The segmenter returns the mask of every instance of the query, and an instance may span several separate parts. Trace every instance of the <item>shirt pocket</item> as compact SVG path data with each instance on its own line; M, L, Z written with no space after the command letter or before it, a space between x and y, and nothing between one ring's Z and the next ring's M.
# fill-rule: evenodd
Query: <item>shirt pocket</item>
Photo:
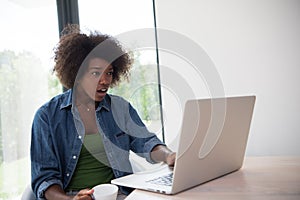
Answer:
M130 139L129 135L124 132L120 132L114 135L115 137L116 142L118 146L124 150L129 151L130 149Z

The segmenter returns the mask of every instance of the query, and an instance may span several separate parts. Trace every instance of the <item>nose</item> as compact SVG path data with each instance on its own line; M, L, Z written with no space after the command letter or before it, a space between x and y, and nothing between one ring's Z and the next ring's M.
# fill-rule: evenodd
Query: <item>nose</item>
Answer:
M110 81L110 77L108 75L104 74L102 74L99 80L99 84L101 85L105 85L109 84Z

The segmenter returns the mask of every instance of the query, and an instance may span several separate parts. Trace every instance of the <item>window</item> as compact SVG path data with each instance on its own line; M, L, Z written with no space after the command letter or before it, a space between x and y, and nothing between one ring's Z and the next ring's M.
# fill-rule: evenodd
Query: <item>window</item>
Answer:
M52 75L51 70L53 66L53 49L59 38L57 21L56 6L55 1L39 1L1 0L0 15L1 19L0 23L1 29L0 46L0 199L20 199L19 195L22 193L26 185L30 184L30 172L29 153L31 126L33 117L36 110L51 97L62 91L61 88L54 74Z
M79 8L80 28L87 32L96 30L106 34L112 35L118 38L121 43L125 44L124 46L133 52L135 60L131 72L130 82L123 82L118 86L111 89L110 93L119 95L130 101L137 110L142 119L151 131L157 134L162 140L162 132L160 108L158 76L157 72L155 38L154 28L153 4L152 0L126 0L112 0L108 1L90 0L89 1L79 0L78 2ZM148 33L152 31L149 37L143 39L149 40L147 47L140 43L140 38L134 38L135 33L140 36L143 31Z
M52 72L54 55L53 50L59 39L57 8L56 1L43 1L33 0L29 1L15 0L1 0L0 15L1 19L0 24L2 29L0 41L0 160L0 199L19 199L26 186L30 183L30 166L29 151L32 119L37 109L52 97L62 92L62 87L56 77ZM80 26L84 31L97 30L115 36L122 42L129 44L128 48L132 50L135 60L131 73L130 83L125 81L120 85L111 89L110 93L122 96L131 102L137 110L148 128L162 138L162 133L158 76L156 60L155 36L154 32L148 38L151 44L151 48L139 44L139 39L127 41L122 40L122 36L129 32L149 28L154 31L153 7L152 0L130 0L126 1L118 0L103 1L95 0L78 0Z

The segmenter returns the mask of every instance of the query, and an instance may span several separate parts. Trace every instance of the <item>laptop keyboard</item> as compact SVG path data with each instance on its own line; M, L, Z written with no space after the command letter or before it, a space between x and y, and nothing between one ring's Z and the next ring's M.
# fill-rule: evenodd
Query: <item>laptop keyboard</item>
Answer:
M168 186L172 186L173 177L173 173L171 173L164 176L160 177L159 177L146 181L147 182L152 184L163 185Z

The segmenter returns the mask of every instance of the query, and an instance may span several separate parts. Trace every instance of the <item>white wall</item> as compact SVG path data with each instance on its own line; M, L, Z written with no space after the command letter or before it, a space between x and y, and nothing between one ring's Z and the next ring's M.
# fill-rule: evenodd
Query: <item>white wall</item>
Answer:
M247 150L247 155L300 155L300 97L300 0L155 0L158 28L170 30L184 35L201 46L213 62L223 84L226 96L249 94L255 94L257 99ZM163 91L163 102L166 124L167 142L173 143L179 126L182 112L179 97L168 87L168 78L171 70L180 75L180 73L187 72L178 83L183 80L195 90L194 96L199 97L211 96L211 92L205 83L205 75L193 73L193 67L179 55L161 50L160 55L160 64L170 70L162 70L162 84L166 86Z

